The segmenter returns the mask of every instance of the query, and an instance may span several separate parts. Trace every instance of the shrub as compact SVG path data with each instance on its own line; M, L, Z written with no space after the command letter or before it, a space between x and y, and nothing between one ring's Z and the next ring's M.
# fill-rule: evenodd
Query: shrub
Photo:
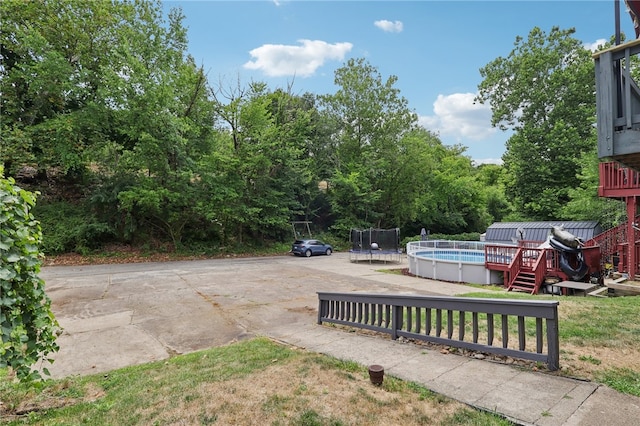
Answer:
M42 226L43 237L42 250L45 254L50 255L76 251L81 253L101 247L101 245L114 239L116 234L108 224L97 222L93 216L85 211L81 206L64 201L58 201L37 206L34 211L39 218Z
M12 178L5 179L0 168L0 332L2 339L0 347L0 368L11 367L20 380L30 381L42 378L37 370L32 371L32 365L59 349L55 341L60 330L51 310L51 302L44 290L44 282L39 276L42 254L39 247L42 239L40 224L34 218L31 211L35 204L35 195L16 186Z

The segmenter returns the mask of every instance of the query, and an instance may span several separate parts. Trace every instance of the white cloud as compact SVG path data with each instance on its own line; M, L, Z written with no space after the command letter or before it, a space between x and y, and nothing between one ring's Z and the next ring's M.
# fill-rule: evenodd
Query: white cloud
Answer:
M595 42L591 43L585 43L583 46L587 49L593 52L597 51L598 49L606 44L607 40L605 39L597 39Z
M458 93L449 95L439 95L433 105L434 116L420 116L420 124L424 127L441 135L446 135L454 137L461 140L469 139L474 140L482 140L487 139L496 133L496 129L491 126L491 110L489 105L477 103L474 103L475 94L471 93Z
M468 155L471 155L475 164L503 164L502 159L493 157L485 158L479 158L484 154L495 150L495 141L498 131L491 126L491 110L489 105L474 103L475 93L457 93L449 95L439 95L433 105L434 116L419 116L419 124L438 135L443 142L448 145L459 144L468 147Z
M374 25L379 28L386 32L398 32L398 33L403 31L403 23L400 21L379 20L374 22Z
M267 76L276 77L293 75L307 77L311 75L328 60L343 60L346 54L352 49L353 45L347 42L330 44L319 40L304 40L299 40L300 46L266 44L250 51L250 55L256 59L243 64L244 68L263 71Z
M487 158L485 159L473 159L473 161L474 165L489 164L501 165L505 163L504 162L501 158Z

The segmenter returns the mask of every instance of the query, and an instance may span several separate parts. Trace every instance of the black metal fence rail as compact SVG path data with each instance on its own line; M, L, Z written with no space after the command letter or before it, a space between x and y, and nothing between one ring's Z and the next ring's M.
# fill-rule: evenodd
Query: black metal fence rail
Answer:
M319 293L318 324L333 323L367 329L390 334L393 340L403 337L477 351L546 363L549 370L557 370L559 366L558 301L537 301L427 296L365 294L361 293ZM516 334L514 344L509 345L510 334ZM527 336L535 343L527 345Z

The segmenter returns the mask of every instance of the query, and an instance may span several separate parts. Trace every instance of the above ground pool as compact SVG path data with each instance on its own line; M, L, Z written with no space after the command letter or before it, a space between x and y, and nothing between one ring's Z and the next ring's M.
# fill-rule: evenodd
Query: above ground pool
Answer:
M421 277L444 281L483 284L499 284L503 282L502 274L498 271L492 271L485 268L485 262L484 243L480 242L431 240L425 241L411 242L407 244L407 256L410 273Z

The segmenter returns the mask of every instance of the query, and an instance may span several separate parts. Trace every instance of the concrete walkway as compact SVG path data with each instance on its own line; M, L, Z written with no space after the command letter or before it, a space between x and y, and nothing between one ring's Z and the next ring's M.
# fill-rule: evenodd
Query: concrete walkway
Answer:
M399 268L407 265L351 263L347 254L337 253L329 257L298 258L291 256L157 263L43 268L42 274L55 314L65 331L58 341L61 347L49 369L54 377L99 373L126 366L158 360L255 336L268 336L281 342L365 365L378 364L385 368L385 374L419 383L436 392L478 408L499 413L518 424L529 425L635 425L640 423L640 398L624 395L595 383L569 379L488 361L441 353L418 345L347 332L331 327L317 325L317 292L368 292L401 294L452 295L469 292L470 287L380 272L381 269Z

